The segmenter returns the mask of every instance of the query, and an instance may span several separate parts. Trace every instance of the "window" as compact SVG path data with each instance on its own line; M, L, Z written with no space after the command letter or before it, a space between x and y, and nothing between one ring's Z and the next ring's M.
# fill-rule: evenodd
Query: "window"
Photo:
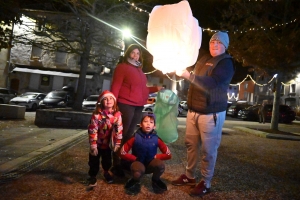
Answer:
M261 92L261 94L264 90L264 87L260 86L259 88L259 92Z
M39 17L40 18L36 19L35 30L37 32L41 32L45 31L45 18L47 17L43 16L39 16Z
M284 86L285 85L281 85L281 90L280 88L281 94L284 94L284 89L285 91Z
M164 82L163 78L160 78L159 81L160 84L163 84L163 80Z
M36 46L32 46L31 59L34 60L39 60L41 57L42 49Z
M56 58L55 62L59 64L65 64L66 63L67 53L63 52L56 52Z
M295 93L296 89L296 84L291 84L290 87L290 93Z
M248 83L245 83L244 88L245 89L249 88L248 87Z
M247 100L248 94L248 92L244 92L244 100Z
M41 85L45 86L49 86L50 82L50 75L42 75L41 80Z

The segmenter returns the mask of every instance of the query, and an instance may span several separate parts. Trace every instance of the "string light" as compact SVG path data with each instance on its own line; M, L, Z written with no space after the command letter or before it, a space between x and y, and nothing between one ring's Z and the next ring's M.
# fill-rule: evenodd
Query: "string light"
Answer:
M140 8L136 6L135 5L135 4L128 1L122 0L118 0L121 1L122 1L131 6L136 10L140 12L144 12L150 15L150 14L151 13L146 10ZM218 32L221 30L213 30L209 28L202 28L203 33L205 31L214 32ZM228 32L227 30L226 32Z
M294 23L298 20L296 19L295 19L285 23L279 24L275 24L275 25L268 28L266 28L262 26L259 28L249 28L249 31L256 31L260 29L266 30L267 29L274 29L274 28ZM242 81L236 84L229 84L232 86L238 86L244 82L245 82L248 77L257 85L260 86L266 86L272 82L275 77L275 76L269 81L267 82L269 83L261 84L257 83L251 76L251 75L248 74ZM134 3L130 3L129 1L121 0L118 1L122 1L135 8L135 10L139 11L140 12L144 12L150 15L150 12L147 11L136 6L135 5ZM217 32L221 31L219 30L213 30L209 28L202 28L202 31ZM178 80L174 80L166 74L167 77L172 81L176 82L180 82L184 80L185 79ZM277 2L277 0L248 0L251 1L272 1ZM145 74L151 74L158 70L154 69L153 71L144 73ZM243 31L236 30L234 33L234 34L237 32L244 33L242 32L247 32L247 30ZM282 82L281 83L283 85L288 86L291 84L286 84ZM238 98L238 97L239 96L235 97ZM228 32L227 30L226 32Z
M144 12L150 15L150 13L146 10L140 8L134 5L136 4L132 3L128 2L130 1L120 0L118 1L122 1L135 8L135 10L139 11L140 12Z
M146 75L154 73L154 72L158 70L156 69L150 72L145 72L144 74Z
M295 20L292 20L288 22L279 24L275 24L275 25L268 28L264 27L256 28L249 28L248 32L249 31L253 31L264 30L269 29L269 30L273 29L277 27L279 27L290 24L294 23L298 20L297 19L293 19ZM242 33L247 32L247 30L241 31L238 30L234 31L234 35L236 33Z
M229 96L229 93L227 93L228 100L229 100L233 98L237 101L239 97L239 94L237 94L236 98L233 92L231 96Z

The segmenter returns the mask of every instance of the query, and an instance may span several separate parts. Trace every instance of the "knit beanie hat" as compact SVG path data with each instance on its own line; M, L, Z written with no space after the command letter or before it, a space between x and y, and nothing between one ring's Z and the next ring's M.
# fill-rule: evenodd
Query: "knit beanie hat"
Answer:
M225 49L227 49L229 45L229 38L227 33L225 32L218 32L216 33L211 37L210 42L214 40L217 40L221 42L225 47Z
M152 117L154 119L154 123L156 121L156 117L154 113L152 112L146 112L148 111L144 112L143 111L142 116L141 123L144 119L144 118L148 116L148 117Z
M116 102L116 99L114 95L114 94L107 90L103 91L99 96L98 99L97 104L101 103L101 102L105 97L109 97L110 95Z

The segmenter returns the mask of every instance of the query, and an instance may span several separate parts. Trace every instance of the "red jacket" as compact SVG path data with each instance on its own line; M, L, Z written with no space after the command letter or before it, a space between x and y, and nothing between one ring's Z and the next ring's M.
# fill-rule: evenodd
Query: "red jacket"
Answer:
M137 157L135 155L128 153L131 149L133 146L135 141L135 137L131 137L122 147L121 149L120 156L122 159L127 160L132 162L136 160ZM159 138L158 141L158 147L162 153L163 154L156 154L155 158L158 159L162 160L166 160L171 159L171 153L167 145Z
M148 97L150 93L156 92L158 91L157 87L146 87L147 82L147 78L140 67L136 67L128 63L121 63L117 65L117 66L114 72L112 84L111 91L115 96L118 102L129 105L136 106L144 106L147 102Z

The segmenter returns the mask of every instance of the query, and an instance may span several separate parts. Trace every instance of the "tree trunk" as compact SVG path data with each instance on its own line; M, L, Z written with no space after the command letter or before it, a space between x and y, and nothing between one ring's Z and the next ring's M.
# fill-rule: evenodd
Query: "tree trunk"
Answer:
M86 40L86 42L84 50L81 56L80 69L80 71L78 85L75 101L73 108L75 110L82 110L82 102L84 97L86 85L86 76L89 60L90 50L91 52L92 41L90 36L88 36Z
M271 121L271 127L269 127L273 130L278 130L279 112L280 97L281 93L281 86L282 74L280 73L277 74L275 89L273 104L272 116Z

